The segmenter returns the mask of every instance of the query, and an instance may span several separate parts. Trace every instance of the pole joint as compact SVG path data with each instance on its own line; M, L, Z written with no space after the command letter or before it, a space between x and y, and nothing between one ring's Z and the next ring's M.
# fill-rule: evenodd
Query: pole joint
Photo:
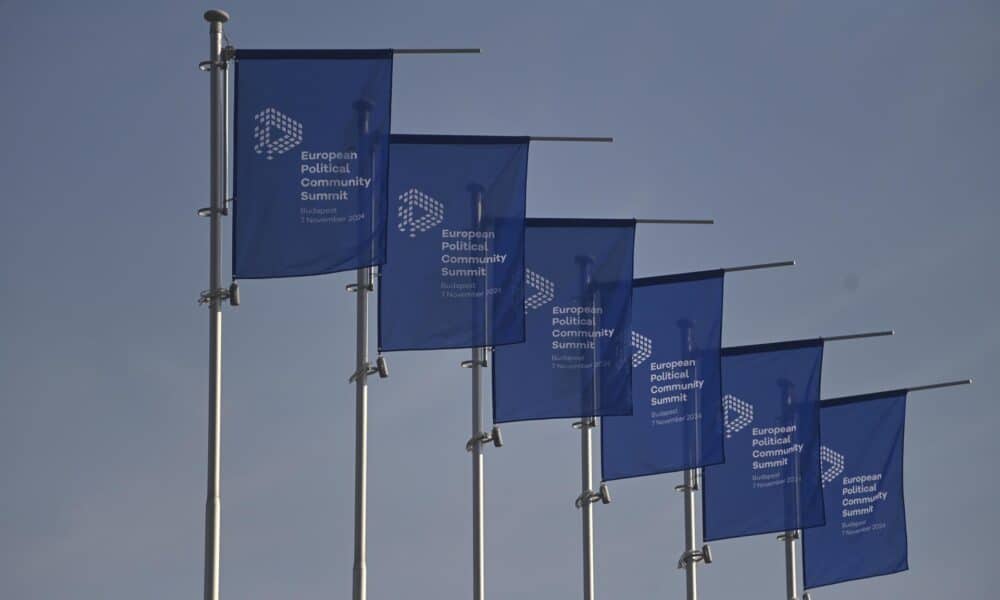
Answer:
M503 441L499 427L494 425L489 432L482 432L470 438L467 442L465 447L467 452L471 452L487 443L492 443L494 447L498 448L503 446Z
M597 424L595 418L591 417L583 420L572 423L573 429L581 430L591 428L596 428Z
M791 541L798 540L800 536L798 531L787 531L777 535L776 539L780 541Z
M482 360L467 360L461 361L460 366L463 368L471 368L475 366L488 367L488 363L487 359L483 358Z
M600 502L605 505L611 503L611 497L609 489L606 483L601 483L598 491L588 490L581 493L576 499L574 503L575 507L580 509L589 504Z
M384 379L388 377L388 367L384 356L379 354L374 365L369 362L365 362L360 369L353 373L349 378L348 383L353 383L363 378L366 378L371 375L378 374L380 379Z
M701 549L688 550L683 553L679 559L677 566L678 569L682 569L687 568L688 565L703 561L706 565L712 563L712 556L710 548L708 544L704 544Z
M357 283L346 284L345 288L347 292L359 292L359 287ZM363 285L363 289L369 292L373 292L375 288L373 283L370 282L364 286Z

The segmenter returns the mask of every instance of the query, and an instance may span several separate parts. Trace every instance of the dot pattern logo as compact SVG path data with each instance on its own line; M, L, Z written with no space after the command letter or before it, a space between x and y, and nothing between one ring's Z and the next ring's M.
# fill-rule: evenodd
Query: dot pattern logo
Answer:
M743 429L752 423L754 415L753 406L737 397L729 394L723 396L724 420L726 437L731 438L733 434Z
M633 350L632 363L633 368L637 368L650 358L653 348L651 339L632 330L631 335L631 342Z
M418 232L423 233L441 224L444 217L444 208L443 204L413 187L399 196L400 204L397 211L398 217L398 230L404 233L409 232L409 237L414 238Z
M820 456L823 467L821 478L823 486L835 480L844 471L845 465L845 460L843 455L825 446L821 446L820 451Z
M302 141L303 128L301 124L274 108L268 107L254 116L255 125L253 135L255 141L254 150L258 155L264 155L267 160L272 160L277 155L283 154L299 145Z
M555 287L553 282L526 268L525 271L525 280L528 287L535 291L525 298L525 313L539 308L552 301L555 295Z

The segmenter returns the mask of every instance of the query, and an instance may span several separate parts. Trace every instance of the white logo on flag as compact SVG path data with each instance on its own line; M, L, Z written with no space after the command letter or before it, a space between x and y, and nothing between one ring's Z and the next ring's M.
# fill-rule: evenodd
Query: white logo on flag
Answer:
M254 150L258 155L265 155L266 160L273 160L274 156L283 154L297 146L302 142L302 124L274 108L268 107L254 116L255 125L253 135L255 141Z
M726 437L729 438L735 433L743 429L753 421L754 411L752 405L730 394L726 394L723 398L724 418Z
M632 330L631 335L631 342L633 349L632 364L633 368L637 368L651 356L653 347L651 339Z
M415 238L417 232L425 232L440 224L444 217L444 207L442 203L416 189L412 188L399 196L400 205L397 212L399 221L398 226L399 231L406 233L408 231L411 238Z
M821 464L823 467L821 477L823 486L833 481L844 471L845 465L845 460L843 455L825 446L821 446L820 451Z
M555 287L553 282L526 268L525 271L525 278L527 286L535 290L533 293L525 298L525 313L543 306L554 299L555 293Z

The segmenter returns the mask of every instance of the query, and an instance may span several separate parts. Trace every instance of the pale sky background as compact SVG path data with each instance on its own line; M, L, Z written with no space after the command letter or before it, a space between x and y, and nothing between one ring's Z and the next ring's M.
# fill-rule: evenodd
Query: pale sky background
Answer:
M1000 354L997 269L1000 173L1000 4L993 2L502 2L243 2L219 6L233 12L228 34L239 48L482 47L482 56L399 57L395 69L393 130L402 133L613 135L614 145L532 145L529 172L529 216L715 217L714 227L641 227L635 273L643 276L795 258L799 267L728 277L724 338L729 345L894 328L896 337L828 346L822 383L827 397L973 376L975 386L913 395L908 416L906 476L911 572L816 590L819 599L993 597L996 587L998 407L993 391ZM21 600L173 599L201 597L207 407L207 317L195 299L207 285L207 222L194 216L208 195L208 78L195 67L207 57L206 5L187 2L0 2L0 154L0 265L0 597ZM231 599L348 598L351 588L353 469L353 297L343 291L352 274L243 283L243 306L225 311L222 594ZM371 402L369 595L373 598L463 599L470 596L469 384L465 350L391 355L391 379L372 383ZM489 598L580 598L578 437L567 421L506 425L504 449L487 449L487 586ZM595 509L599 598L678 598L682 591L682 498L672 491L679 474L613 483L614 504ZM703 598L775 599L783 593L783 547L769 535L713 544L716 563L702 570Z

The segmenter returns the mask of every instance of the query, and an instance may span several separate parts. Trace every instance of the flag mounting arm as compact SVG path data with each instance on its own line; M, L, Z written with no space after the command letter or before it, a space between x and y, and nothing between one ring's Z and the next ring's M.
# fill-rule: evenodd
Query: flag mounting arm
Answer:
M482 51L478 48L410 48L408 49L392 49L392 54L406 54L410 55L433 54L480 54Z
M795 266L796 262L792 259L787 261L783 261L766 263L762 263L721 269L726 273L773 268L791 266Z
M894 335L894 330L885 330L881 331L833 336L820 337L823 342L838 341L857 339L876 337L889 336Z

